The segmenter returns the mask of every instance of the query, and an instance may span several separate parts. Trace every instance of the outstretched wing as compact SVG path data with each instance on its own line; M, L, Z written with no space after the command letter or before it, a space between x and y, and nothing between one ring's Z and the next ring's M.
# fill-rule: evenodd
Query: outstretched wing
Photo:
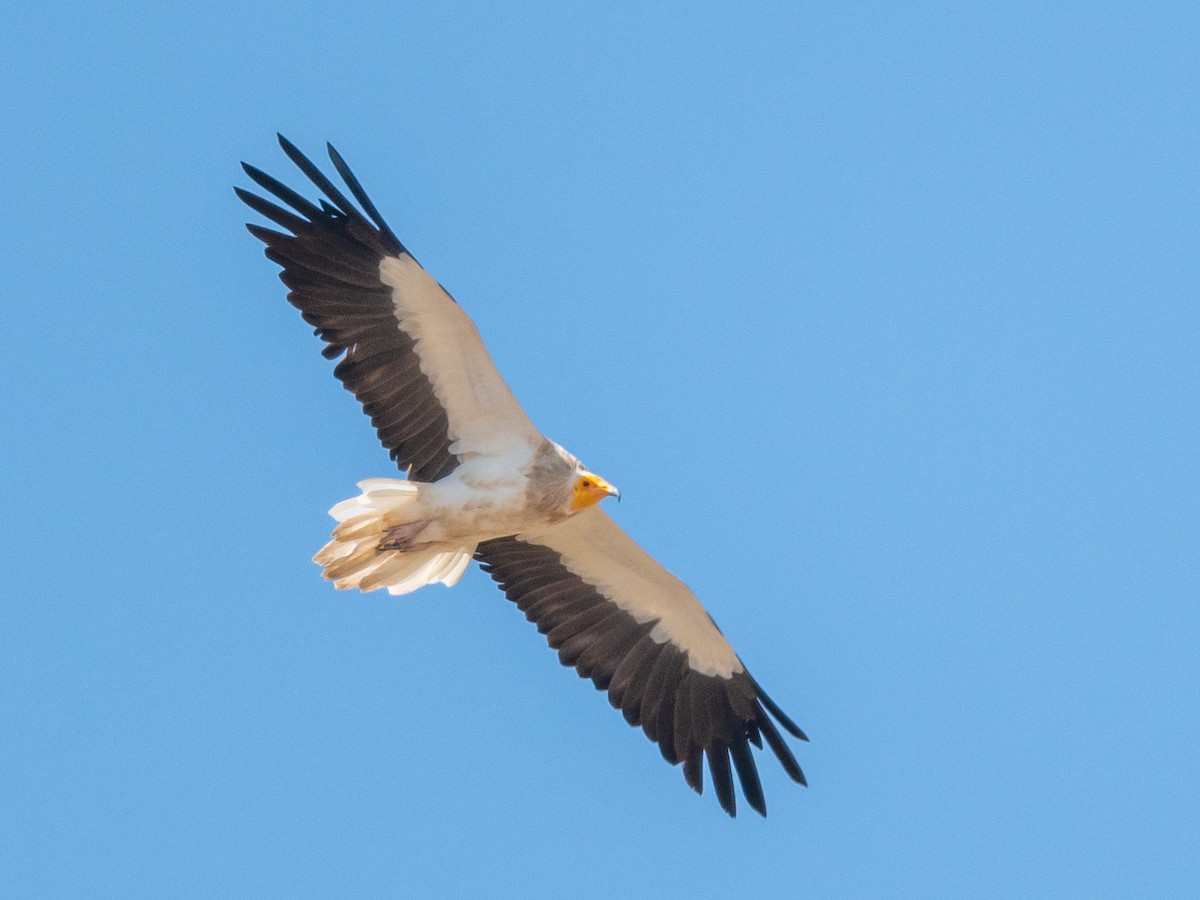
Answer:
M763 737L791 779L805 785L804 775L771 717L798 739L807 740L801 731L758 686L692 592L644 551L599 508L593 507L542 533L505 537L480 544L475 558L546 637L564 665L574 666L582 677L590 678L632 726L640 725L670 764L682 763L686 782L699 793L703 790L702 762L707 757L710 779L723 809L735 816L736 802L732 774L734 769L749 806L765 816L765 803L750 743L761 748Z
M246 227L266 245L266 256L283 267L279 277L289 289L288 299L328 345L322 353L329 358L342 357L333 372L361 402L385 447L413 480L434 481L452 472L464 456L474 453L500 453L517 441L536 444L541 438L496 369L472 321L447 292L414 259L389 228L340 155L329 145L330 159L356 201L357 206L290 142L278 137L285 152L324 196L316 205L257 168L243 163L247 175L283 206L237 187L236 193L250 207L280 227L282 232L251 224Z

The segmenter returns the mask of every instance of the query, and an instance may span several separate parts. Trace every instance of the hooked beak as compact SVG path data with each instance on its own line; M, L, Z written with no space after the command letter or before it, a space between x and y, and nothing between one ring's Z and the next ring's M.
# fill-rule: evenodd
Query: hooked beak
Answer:
M590 473L576 480L571 501L571 508L576 511L581 510L595 504L609 496L613 496L620 500L620 491L603 479Z
M598 479L597 487L603 490L605 496L612 496L620 503L621 494L619 490L614 486L600 479Z

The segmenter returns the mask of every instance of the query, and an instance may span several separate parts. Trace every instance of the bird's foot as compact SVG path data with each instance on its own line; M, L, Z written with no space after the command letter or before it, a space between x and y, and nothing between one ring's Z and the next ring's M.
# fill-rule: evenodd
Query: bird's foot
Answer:
M387 529L376 549L380 551L396 550L401 551L408 551L423 550L431 545L427 542L415 543L413 539L429 524L428 520L419 520L415 522L406 523Z

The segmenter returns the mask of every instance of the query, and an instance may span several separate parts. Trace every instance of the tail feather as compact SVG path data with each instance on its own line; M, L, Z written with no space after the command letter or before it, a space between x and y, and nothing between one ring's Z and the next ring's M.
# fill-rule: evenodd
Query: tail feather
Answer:
M430 583L439 582L449 586L458 582L472 558L474 551L474 547L445 551L430 551L408 552L387 551L383 554L398 557L384 563L361 578L358 586L360 590L371 591L382 587L395 595L408 593Z
M370 541L365 541L360 545L346 545L350 551L342 556L330 560L313 558L319 563L324 565L324 574L327 579L336 581L353 576L357 572L362 572L373 563L382 563L385 556L377 551ZM343 549L331 541L317 556L322 556L332 547L335 551Z
M331 539L312 559L324 568L324 577L332 581L338 590L356 588L365 592L386 588L390 594L406 594L436 581L451 586L460 579L473 557L475 545L451 546L439 545L418 550L379 550L378 546L388 530L396 526L418 520L421 484L393 479L375 478L359 482L361 495L339 502L329 512L338 522Z
M419 483L394 479L375 478L362 480L356 484L362 493L357 496L339 502L330 509L329 514L339 522L389 509L397 509L419 498L420 490Z
M359 515L341 522L334 528L333 536L343 542L352 543L361 538L373 535L377 536L382 523L379 515Z

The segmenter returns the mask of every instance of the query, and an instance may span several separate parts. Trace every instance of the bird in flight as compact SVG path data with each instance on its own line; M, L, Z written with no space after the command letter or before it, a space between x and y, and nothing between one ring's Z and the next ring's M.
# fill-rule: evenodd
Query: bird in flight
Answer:
M236 187L236 194L280 230L249 224L289 291L287 298L326 344L322 355L339 360L333 374L356 396L405 479L371 478L358 483L359 495L336 504L329 512L337 522L331 540L313 557L337 588L405 594L435 582L453 586L474 558L546 637L562 662L593 682L632 726L640 726L670 765L682 763L686 784L702 794L704 759L718 803L731 816L736 815L735 772L748 805L765 817L765 801L751 745L762 749L764 739L790 778L803 786L805 777L775 723L800 740L808 739L758 685L692 592L636 544L598 505L618 490L537 430L503 380L468 315L397 239L337 150L328 145L329 158L356 204L289 141L279 135L282 150L323 195L314 203L256 167L242 164L247 176L275 200Z

